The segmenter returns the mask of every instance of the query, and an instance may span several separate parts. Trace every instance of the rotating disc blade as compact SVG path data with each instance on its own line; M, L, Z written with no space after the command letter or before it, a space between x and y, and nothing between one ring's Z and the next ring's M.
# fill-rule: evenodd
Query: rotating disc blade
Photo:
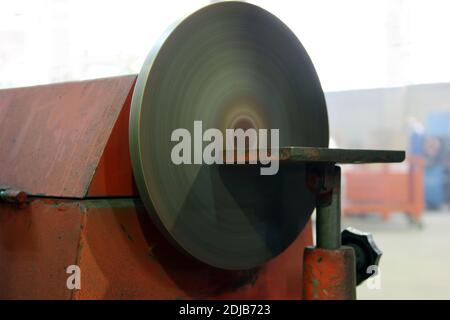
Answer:
M313 66L306 52L296 37L283 23L270 13L256 6L239 2L224 2L203 8L174 25L170 29L150 53L139 75L133 95L130 119L130 149L135 179L141 196L152 219L175 245L207 264L226 269L245 269L257 266L280 253L294 241L307 222L313 209L313 198L304 184L304 170L283 167L276 176L260 176L258 168L253 166L238 168L199 164L175 165L171 159L171 151L176 142L171 142L171 134L175 129L184 128L190 131L194 140L194 121L201 120L203 129L216 128L223 131L228 128L280 129L280 146L327 146L329 137L326 107L322 89Z

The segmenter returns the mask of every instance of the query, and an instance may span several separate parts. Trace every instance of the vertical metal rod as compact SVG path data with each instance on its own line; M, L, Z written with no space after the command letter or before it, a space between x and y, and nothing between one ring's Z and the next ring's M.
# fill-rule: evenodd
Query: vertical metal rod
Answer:
M318 197L316 202L316 245L318 248L334 250L335 249L339 249L341 245L341 207L340 200L341 194L340 190L341 170L339 166L333 166L332 170L325 173L324 179L329 179L331 189L329 193Z

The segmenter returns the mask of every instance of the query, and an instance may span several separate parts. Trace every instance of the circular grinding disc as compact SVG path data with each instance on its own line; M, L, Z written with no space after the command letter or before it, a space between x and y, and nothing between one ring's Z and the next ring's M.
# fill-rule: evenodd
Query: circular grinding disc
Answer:
M280 146L327 146L329 137L326 107L323 92L313 66L306 52L296 37L283 23L270 13L256 6L239 2L225 2L205 7L172 26L150 53L139 75L133 94L130 118L130 149L134 174L140 195L152 219L175 245L205 263L224 269L248 269L259 265L282 252L295 240L307 222L313 209L313 197L306 188L304 167L282 166L277 175L262 177L258 166L241 166L190 164L175 165L171 159L171 150L178 142L171 142L172 131L179 128L186 128L192 134L192 141L203 138L194 136L194 120L202 121L203 132L211 127L223 131L228 128L279 129Z

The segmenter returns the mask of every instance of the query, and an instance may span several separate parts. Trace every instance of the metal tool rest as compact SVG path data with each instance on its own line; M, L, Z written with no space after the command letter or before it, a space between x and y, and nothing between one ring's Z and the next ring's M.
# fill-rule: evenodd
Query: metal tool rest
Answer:
M306 247L303 257L303 299L356 299L356 286L374 274L370 272L378 264L382 253L375 244L371 234L359 231L353 228L348 228L341 233L341 168L336 164L354 164L402 162L405 158L405 151L335 149L307 147L285 147L279 149L279 164L306 165L306 185L316 196L316 245L312 247Z

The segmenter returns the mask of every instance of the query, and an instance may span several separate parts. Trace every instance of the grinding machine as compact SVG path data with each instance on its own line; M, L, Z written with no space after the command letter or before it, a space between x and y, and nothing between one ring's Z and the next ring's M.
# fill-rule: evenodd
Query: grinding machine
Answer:
M292 31L272 14L256 6L241 2L223 2L206 6L172 25L150 52L139 74L75 82L0 90L0 299L355 299L355 286L370 276L369 267L377 265L381 254L369 234L347 229L341 235L340 214L340 168L335 164L404 161L404 151L328 149L329 133L326 104L317 74L305 50ZM171 133L178 128L192 130L194 121L202 121L203 129L279 129L279 172L275 175L260 175L259 165L195 164L176 165L171 160ZM67 286L69 266L79 266L82 287L71 290ZM316 244L314 248L311 215L316 208Z

